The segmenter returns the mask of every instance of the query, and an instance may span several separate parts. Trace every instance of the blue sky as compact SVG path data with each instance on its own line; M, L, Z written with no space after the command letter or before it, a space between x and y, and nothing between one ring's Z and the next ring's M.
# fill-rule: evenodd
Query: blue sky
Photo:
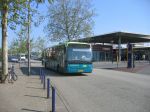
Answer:
M149 14L150 8L150 0L94 0L94 2L93 4L98 15L98 16L94 18L95 22L94 32L96 35L106 33L117 31L124 31L138 33L150 34L150 21L149 23L150 17L150 12Z
M98 35L102 34L109 33L117 31L123 31L135 33L149 34L150 36L150 0L92 0L92 4L94 9L96 13L96 16L92 19L94 19L95 24L93 29L94 35ZM47 22L43 22L38 28L36 28L32 26L32 30L31 37L35 39L39 36L40 36L44 37L45 35L43 31L43 27L46 23ZM8 30L8 43L9 45L12 39L12 38L16 38L16 35L10 30ZM46 6L48 5L43 5L39 7L40 12L45 13L46 13ZM50 42L49 44L54 44ZM1 43L1 38L0 41ZM1 35L1 31L0 33Z

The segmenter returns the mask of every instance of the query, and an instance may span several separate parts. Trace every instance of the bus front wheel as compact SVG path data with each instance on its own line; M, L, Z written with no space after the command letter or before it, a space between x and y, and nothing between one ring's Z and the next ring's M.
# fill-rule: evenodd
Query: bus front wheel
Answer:
M45 62L45 67L47 70L47 66Z

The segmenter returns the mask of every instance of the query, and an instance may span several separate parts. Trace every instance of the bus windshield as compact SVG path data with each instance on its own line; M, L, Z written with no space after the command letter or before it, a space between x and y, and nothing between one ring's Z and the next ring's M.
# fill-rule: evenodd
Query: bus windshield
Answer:
M92 61L92 52L90 46L91 45L81 45L77 46L79 45L73 45L72 43L72 45L68 47L67 52L68 55L67 56L68 59L66 60L71 61Z

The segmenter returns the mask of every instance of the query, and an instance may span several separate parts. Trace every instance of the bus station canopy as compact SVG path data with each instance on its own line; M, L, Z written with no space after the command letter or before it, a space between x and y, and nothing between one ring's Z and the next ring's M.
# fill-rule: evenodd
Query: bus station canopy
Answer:
M150 35L138 34L134 33L120 32L116 32L112 33L106 34L90 37L77 40L81 42L96 43L109 43L118 44L120 39L121 43L121 44L134 43L146 42L150 42Z

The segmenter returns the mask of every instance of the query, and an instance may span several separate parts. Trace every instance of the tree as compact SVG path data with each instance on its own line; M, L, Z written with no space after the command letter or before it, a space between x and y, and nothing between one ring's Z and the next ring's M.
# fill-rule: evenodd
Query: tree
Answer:
M26 21L27 17L27 13L28 7L27 3L30 2L35 3L33 4L37 3L36 4L46 1L44 0L0 0L0 9L1 13L0 16L1 20L2 34L2 74L1 79L4 83L5 79L5 78L8 73L8 57L7 40L7 26L8 24L10 28L14 30L14 28L15 30L17 25L25 25L25 26L29 24L31 24ZM33 13L37 10L31 9L30 8L30 12L34 12ZM49 0L47 1L51 1L53 0ZM32 13L31 14L32 16Z
M42 37L39 36L34 43L33 48L35 52L39 52L37 51L42 52L46 47L46 40Z
M11 54L16 55L19 51L19 43L17 39L13 39L11 42L11 46L10 44L8 51L8 54Z
M27 54L27 42L26 38L23 38L20 40L17 38L12 41L10 46L9 47L9 55L11 53L12 54L16 54L23 53ZM33 45L33 41L31 38L30 43L31 41L31 47Z
M55 0L54 3L49 6L48 15L47 14L48 19L48 23L46 27L47 36L50 37L50 40L57 41L57 40L62 41L66 41L66 40L70 41L71 40L80 38L84 36L90 36L93 34L92 31L93 22L92 17L95 15L90 3L89 0Z
M2 49L0 47L0 63L2 60ZM0 67L1 67L1 66L0 65Z
M47 43L46 38L39 36L33 43L33 44L32 48L31 53L34 59L35 58L41 58L42 56L42 52L46 47Z

